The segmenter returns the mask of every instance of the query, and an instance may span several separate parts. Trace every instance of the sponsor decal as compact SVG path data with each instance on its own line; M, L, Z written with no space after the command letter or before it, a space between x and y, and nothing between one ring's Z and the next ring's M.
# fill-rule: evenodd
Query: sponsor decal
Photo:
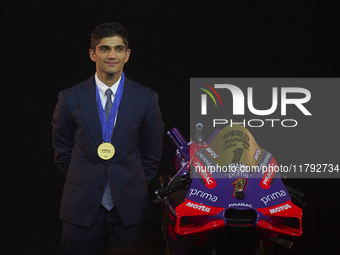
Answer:
M205 148L205 150L210 154L213 159L216 159L220 156L210 147Z
M242 177L247 178L249 177L248 173L236 171L234 172L228 173L229 180L230 179L236 177Z
M254 158L257 162L262 152L262 150L258 147L254 155Z
M214 180L209 172L209 171L204 170L204 168L197 160L196 162L195 160L194 165L196 172L198 172L203 179L207 188L212 189L216 187L216 181Z
M271 217L275 216L286 217L294 217L293 215L297 216L302 215L302 210L291 202L290 200L286 201L286 202L278 204L277 205L264 208L257 208L257 210L262 214Z
M280 206L278 206L272 209L270 209L270 214L274 214L279 212L287 210L293 207L288 203L285 204Z
M271 153L267 152L265 155L264 159L263 160L259 166L260 170L263 171L264 171L264 170L267 166L272 156Z
M205 154L202 150L198 150L195 154L205 166L207 166L208 169L213 167L214 168L215 166Z
M275 192L266 196L261 198L260 201L262 201L266 206L268 202L273 201L279 198L284 197L287 195L285 191L284 190L280 190L280 191Z
M244 192L247 182L247 179L241 178L240 178L236 179L236 180L232 182L232 186L234 186L233 197L236 197L236 192Z
M217 196L214 196L208 193L206 193L202 191L195 189L190 189L189 197L192 196L194 196L202 198L210 201L215 202L219 199L218 198Z
M210 207L199 204L193 203L194 202L189 202L185 204L187 205L186 206L197 210L199 211L206 212L210 212L211 207L210 209Z
M252 204L238 203L232 203L234 204L229 204L229 207L239 207L239 206L252 208Z
M271 182L275 174L276 170L278 167L278 166L274 158L272 158L266 170L261 170L264 171L264 174L260 182L260 186L264 189L269 189L270 185L271 187Z

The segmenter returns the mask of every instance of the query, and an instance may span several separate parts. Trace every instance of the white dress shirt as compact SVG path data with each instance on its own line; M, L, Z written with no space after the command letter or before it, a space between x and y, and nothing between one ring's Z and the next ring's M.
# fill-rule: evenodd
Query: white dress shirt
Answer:
M114 85L110 87L105 84L99 80L99 79L96 72L95 74L95 78L96 86L97 86L101 102L101 104L104 110L105 110L105 106L107 101L107 97L105 94L105 93L107 89L111 89L113 93L112 92L111 99L113 103L114 101L115 95L117 91L121 78L121 76L119 79ZM117 108L117 112L114 121L114 127L115 125L117 120L118 110Z
M95 74L95 78L96 86L97 86L100 98L103 109L105 109L106 101L107 101L107 97L105 94L105 93L107 89L111 89L113 93L112 94L111 98L112 102L114 102L114 98L118 88L119 82L120 84L121 76L119 79L114 85L110 87L105 84L99 80L99 79L96 72Z

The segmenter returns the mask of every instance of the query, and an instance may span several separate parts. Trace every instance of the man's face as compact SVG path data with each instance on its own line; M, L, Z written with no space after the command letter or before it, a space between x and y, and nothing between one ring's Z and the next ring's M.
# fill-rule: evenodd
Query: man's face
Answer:
M124 45L123 39L119 36L115 36L109 37L102 38L98 45L96 47L96 51L90 50L90 59L96 63L96 69L98 77L102 78L106 76L115 76L119 77L122 73L124 65L129 59L130 53L130 49L127 49L125 43Z

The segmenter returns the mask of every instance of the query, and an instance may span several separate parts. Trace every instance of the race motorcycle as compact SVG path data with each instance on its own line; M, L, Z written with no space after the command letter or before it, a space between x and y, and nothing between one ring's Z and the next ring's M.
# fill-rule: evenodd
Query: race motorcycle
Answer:
M202 137L203 124L196 124L196 142L187 142L178 130L174 127L168 134L177 148L175 159L176 172L175 176L163 175L160 179L161 188L155 191L157 198L156 202L162 204L162 230L167 241L166 254L180 255L189 254L255 254L269 255L277 252L291 254L293 242L278 237L282 235L289 236L302 236L302 209L293 203L291 199L304 205L302 200L303 194L283 184L278 166L272 154L266 150L259 147L250 132L241 125L228 126L221 130L216 130L212 136L204 143Z

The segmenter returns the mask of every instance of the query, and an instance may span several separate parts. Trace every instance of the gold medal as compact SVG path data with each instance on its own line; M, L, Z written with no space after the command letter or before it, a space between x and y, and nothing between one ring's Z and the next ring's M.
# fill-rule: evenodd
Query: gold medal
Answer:
M115 153L115 149L113 145L111 143L103 142L98 148L97 152L100 158L104 160L108 160L112 158Z

